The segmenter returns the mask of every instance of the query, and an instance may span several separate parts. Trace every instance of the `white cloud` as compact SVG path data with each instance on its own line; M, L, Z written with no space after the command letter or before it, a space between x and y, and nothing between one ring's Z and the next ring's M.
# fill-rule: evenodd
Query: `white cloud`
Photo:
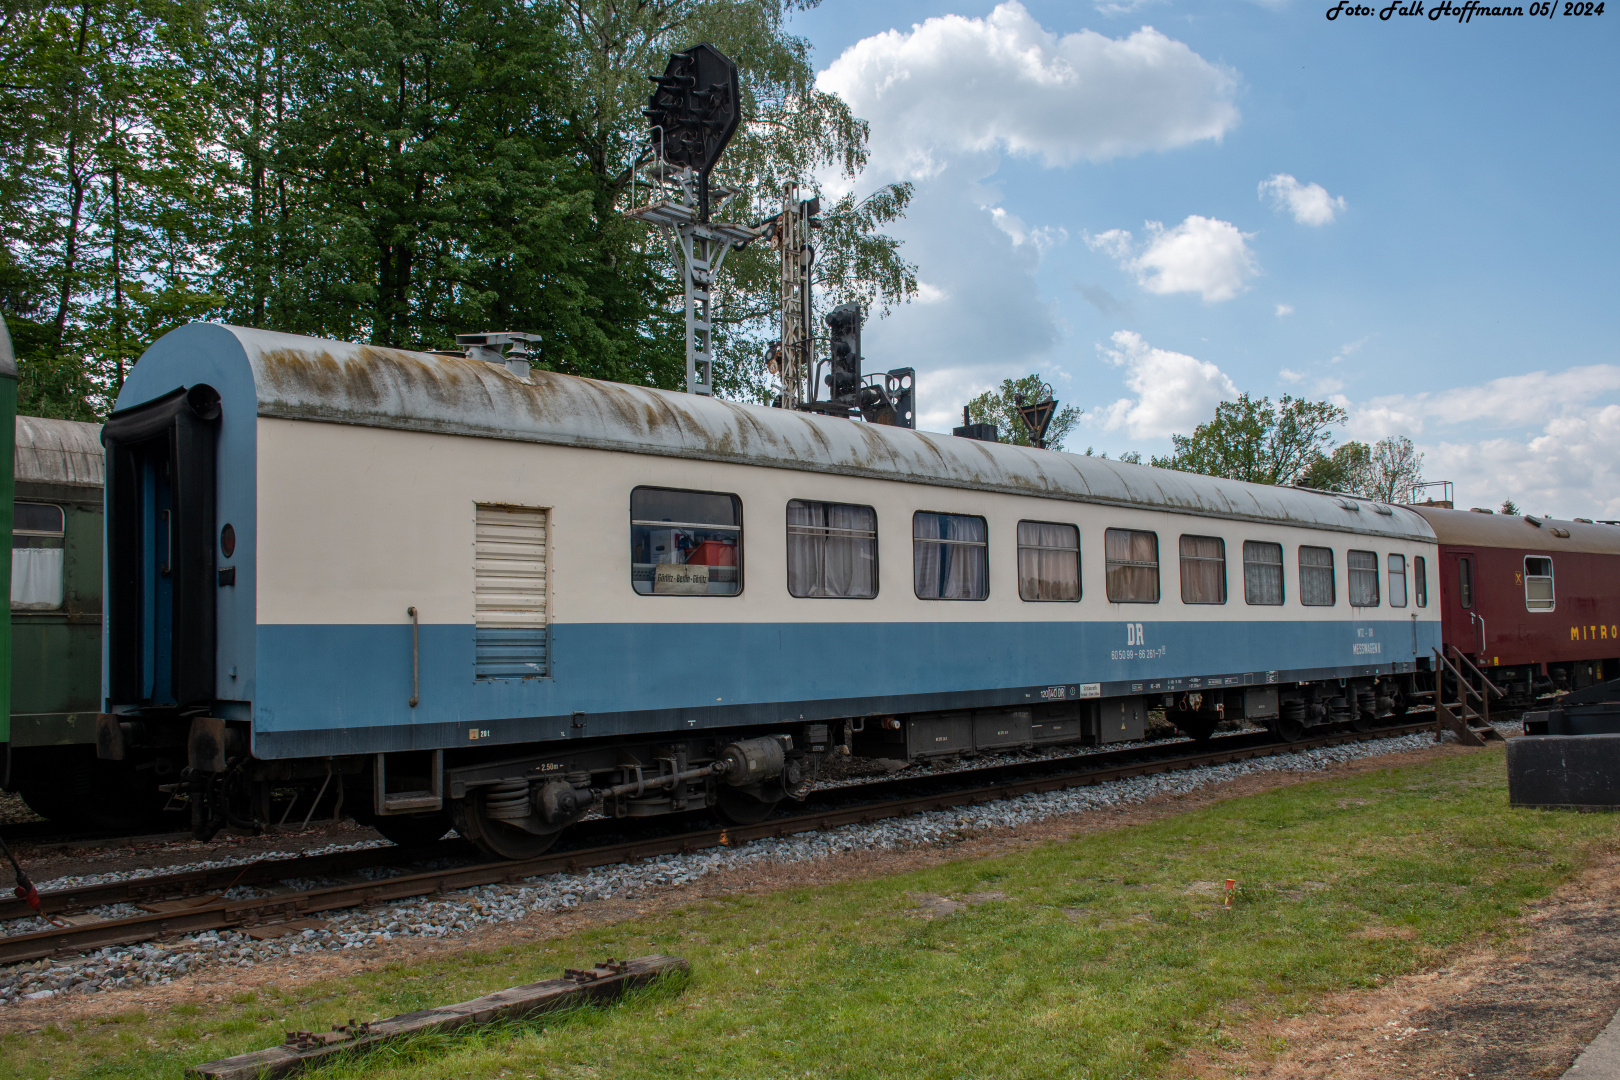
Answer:
M919 279L912 302L925 305L938 303L948 298L949 293L937 286Z
M1112 346L1097 346L1102 360L1124 370L1126 387L1136 396L1123 398L1097 410L1087 420L1109 430L1125 430L1135 439L1167 438L1172 433L1190 433L1198 423L1208 421L1219 401L1238 397L1238 389L1217 365L1188 355L1150 346L1138 333L1121 330L1111 335Z
M1349 406L1349 436L1368 441L1399 434L1414 438L1425 455L1425 477L1455 482L1460 505L1492 507L1511 497L1529 512L1605 518L1620 518L1620 405L1609 399L1620 393L1620 365L1600 364L1554 372L1538 371L1430 393L1384 396Z
M1257 261L1247 242L1254 234L1242 233L1233 223L1192 214L1179 225L1166 231L1161 222L1146 222L1149 238L1140 253L1136 255L1132 234L1119 228L1084 236L1089 247L1108 254L1137 276L1138 283L1149 291L1161 295L1187 292L1200 294L1206 302L1228 301L1247 288L1247 280L1260 272Z
M999 207L988 207L994 224L1011 239L1016 247L1028 243L1041 253L1068 240L1067 228L1046 226L1035 229L1029 229L1020 218Z
M1344 197L1331 196L1319 183L1302 184L1290 174L1275 174L1259 184L1259 195L1262 200L1269 200L1275 208L1289 212L1297 223L1313 226L1323 226L1333 222L1338 212L1347 208Z
M1132 14L1145 7L1162 2L1162 0L1106 0L1093 4L1097 11L1104 15L1114 17Z
M1281 319L1293 314L1295 310L1293 306L1285 303L1278 303L1275 308L1275 312L1276 318Z
M1279 377L1285 381L1291 383L1298 383L1302 381L1306 378L1306 374L1285 368L1279 370Z
M1008 0L982 19L948 15L930 18L906 31L892 30L858 41L818 76L818 88L841 95L872 127L870 174L923 178L939 174L952 156L1002 152L1039 158L1049 166L1112 158L1221 138L1238 121L1236 72L1202 58L1189 47L1147 26L1119 40L1088 30L1059 35L1044 29L1017 0Z

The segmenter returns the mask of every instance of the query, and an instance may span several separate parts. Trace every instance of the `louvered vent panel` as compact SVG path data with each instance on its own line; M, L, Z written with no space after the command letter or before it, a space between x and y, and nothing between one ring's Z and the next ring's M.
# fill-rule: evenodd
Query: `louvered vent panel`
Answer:
M481 504L476 507L475 546L475 675L480 678L529 678L549 675L547 624L547 513L544 509Z

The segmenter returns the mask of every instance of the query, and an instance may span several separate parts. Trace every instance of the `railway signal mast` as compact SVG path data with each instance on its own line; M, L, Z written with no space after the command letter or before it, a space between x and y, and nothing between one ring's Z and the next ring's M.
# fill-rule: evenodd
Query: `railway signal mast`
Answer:
M672 55L663 75L649 76L657 86L643 111L648 119L651 162L646 171L660 193L670 195L624 212L628 216L663 228L684 279L686 344L686 388L689 393L713 395L712 301L715 282L728 250L757 238L758 231L739 224L710 221L711 202L726 199L734 192L710 186L709 176L740 123L740 82L735 64L710 45L702 44Z

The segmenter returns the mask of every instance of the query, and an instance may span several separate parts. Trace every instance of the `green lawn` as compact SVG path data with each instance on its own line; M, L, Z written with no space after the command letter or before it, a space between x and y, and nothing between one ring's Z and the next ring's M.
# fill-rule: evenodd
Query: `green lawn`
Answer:
M19 1078L176 1077L190 1064L272 1044L289 1028L317 1029L465 999L611 956L669 953L689 958L694 972L687 986L655 988L613 1008L440 1039L332 1065L311 1075L323 1080L341 1077L824 1077L1146 1077L1170 1071L1182 1050L1223 1040L1222 1027L1251 1014L1296 1010L1325 992L1370 984L1425 965L1459 943L1486 935L1566 879L1616 836L1614 816L1508 810L1501 748L1421 765L1297 785L1146 825L1097 834L1012 855L832 887L703 903L673 915L417 967L395 966L353 979L201 1010L194 1007L0 1041L0 1074ZM975 901L932 919L918 915L926 896ZM1230 877L1242 882L1232 909L1223 908L1220 883Z

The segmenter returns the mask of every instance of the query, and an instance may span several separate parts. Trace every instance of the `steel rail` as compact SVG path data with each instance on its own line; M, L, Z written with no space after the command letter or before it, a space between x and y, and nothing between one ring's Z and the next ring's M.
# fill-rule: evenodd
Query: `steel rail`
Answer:
M338 875L358 869L398 864L407 859L465 855L467 848L459 841L440 841L427 846L407 849L386 843L374 847L273 859L262 859L169 874L126 877L120 880L73 886L39 893L42 914L72 913L103 905L181 899L244 885L297 877ZM23 918L36 914L21 898L0 897L0 920Z
M76 914L101 905L184 899L230 888L296 878L330 876L354 869L401 863L416 856L462 858L464 862L488 862L470 854L466 843L452 839L409 851L390 845L332 853L238 862L225 866L166 874L153 874L41 892L42 914ZM989 785L1011 779L1140 762L1145 755L1178 758L1200 745L1184 738L1120 749L1071 754L1058 757L994 762L976 768L888 777L818 789L809 796L817 803L829 800L846 801L852 797L896 797L951 785ZM606 844L591 844L594 834L622 830L622 823L611 819L592 819L571 830L563 851ZM1217 737L1222 749L1266 745L1271 736L1263 732L1241 732ZM21 899L0 897L0 920L30 917L35 914Z
M1433 719L1393 727L1307 738L1293 742L1226 748L1099 769L1089 769L775 819L755 825L739 825L544 855L529 859L467 866L258 898L200 904L196 907L0 938L0 965L144 941L165 935L245 928L280 919L492 884L511 883L538 876L590 868L856 824L1140 776L1393 737L1434 729ZM862 785L833 790L860 793L867 789Z

